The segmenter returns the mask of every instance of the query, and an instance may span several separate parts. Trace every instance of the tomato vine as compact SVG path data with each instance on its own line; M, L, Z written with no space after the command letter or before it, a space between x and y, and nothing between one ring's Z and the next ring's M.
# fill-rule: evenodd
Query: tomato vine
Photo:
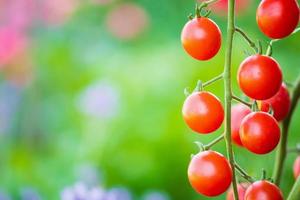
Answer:
M257 22L261 31L271 39L266 51L266 55L262 55L262 42L255 43L246 32L237 26L235 20L235 0L229 0L228 4L226 48L223 73L204 83L200 80L192 94L186 89L184 93L188 96L184 103L183 110L183 117L190 128L199 134L210 134L219 128L224 120L224 133L206 145L196 141L200 149L200 153L192 157L188 172L189 180L194 189L199 193L208 196L216 196L228 190L228 181L232 183L232 189L227 199L239 199L241 195L247 200L254 199L259 199L261 194L268 199L284 199L279 186L285 160L288 151L287 146L289 127L300 96L300 75L293 88L291 98L284 83L279 63L271 57L274 43L300 31L297 27L299 19L299 6L296 0L262 0L257 10ZM217 54L221 46L222 36L217 24L208 18L211 11L207 9L209 5L219 0L207 0L196 6L195 16L189 15L190 21L184 26L181 36L183 46L187 53L194 58L202 61L211 59ZM262 180L256 180L235 162L235 157L233 149L233 142L257 154L266 154L272 151L278 146L272 178L267 178L264 169ZM251 101L244 100L233 94L231 73L233 44L235 33L240 34L254 51L254 55L248 57L241 63L238 74L238 82L241 89ZM225 96L224 111L217 97L210 93L204 91L204 87L209 86L222 78L224 82L224 92ZM210 150L216 144L225 139L227 154L227 162L222 155ZM295 200L299 197L300 183L300 175L288 196L288 200ZM236 178L236 172L251 185L246 189L242 189ZM232 101L236 101L245 106L244 108L232 107ZM211 178L210 182L205 170L209 170ZM274 4L280 6L282 10L274 9ZM278 124L283 119L281 131ZM293 152L299 152L298 146ZM211 170L211 166L219 170Z

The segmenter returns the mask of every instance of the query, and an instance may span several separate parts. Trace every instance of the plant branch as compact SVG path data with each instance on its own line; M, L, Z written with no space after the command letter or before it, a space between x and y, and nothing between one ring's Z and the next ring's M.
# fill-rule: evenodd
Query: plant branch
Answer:
M273 174L273 178L276 185L279 185L281 179L283 167L285 160L287 152L287 141L289 129L293 114L297 106L298 101L300 96L300 76L299 76L296 82L295 87L292 92L292 96L290 112L283 122L282 127L282 133L280 143L277 151L274 168Z
M235 28L235 0L229 0L228 6L228 10L227 33L227 43L225 59L224 74L224 79L225 101L225 137L227 154L232 170L232 182L234 197L235 200L238 200L237 182L236 177L236 173L234 165L235 163L234 154L232 146L231 131L231 103L232 95L231 76L232 54L233 43Z
M223 78L223 74L221 74L208 81L202 84L203 88L204 87L208 86L217 81Z
M241 35L248 43L251 48L253 48L256 53L258 53L258 48L255 43L256 42L253 42L247 34L241 29L237 27L236 26L235 31Z
M224 134L221 134L221 135L208 144L206 145L204 145L204 149L207 150L214 146L216 144L224 139Z
M300 177L299 175L295 183L294 184L293 188L292 188L291 192L290 192L288 197L287 200L299 200L300 194Z
M252 104L245 101L238 97L234 95L232 95L232 99L245 105L251 108L252 106Z
M237 170L244 179L251 183L252 183L256 180L251 176L243 169L236 163L234 164L236 165L234 165Z

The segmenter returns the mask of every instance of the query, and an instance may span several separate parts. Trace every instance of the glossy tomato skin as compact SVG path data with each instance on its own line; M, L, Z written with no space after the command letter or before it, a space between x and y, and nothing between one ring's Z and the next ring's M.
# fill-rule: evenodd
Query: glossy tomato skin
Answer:
M237 185L238 195L238 200L244 200L245 193L247 188L248 188L249 185L246 183L242 183ZM233 189L232 186L227 193L226 198L226 200L234 200L234 196Z
M270 98L276 94L279 90L282 83L282 72L280 67L276 60L270 57L262 55L253 55L245 59L241 64L238 71L238 83L242 91L249 97L256 100L265 100Z
M300 156L298 156L295 161L294 163L293 170L295 179L297 179L300 174Z
M270 152L276 147L279 142L280 138L280 129L278 123L274 117L267 113L263 112L253 112L246 116L242 121L240 129L240 135L243 146L253 153L260 154L265 154Z
M283 200L283 196L281 190L274 184L264 180L260 180L255 182L251 185L249 187L246 191L245 197L244 200Z
M262 0L257 10L257 17L256 15L258 25L260 29L264 34L273 39L280 39L286 37L292 33L298 25L299 19L299 8L298 4L296 0Z
M251 109L243 104L235 104L237 105L233 105L231 109L231 133L232 141L236 144L240 146L243 146L241 141L239 132L241 123L245 116L246 117L250 112L251 114Z
M184 103L182 111L183 117L188 126L193 130L198 133L206 134L212 132L216 130L221 126L224 119L224 110L222 105L219 99L215 96L209 92L202 91L204 92L195 92L189 96L187 98Z
M280 121L284 119L288 114L290 109L291 103L291 99L287 88L283 82L278 92L274 96L269 99L259 102L258 103L261 111L268 112L271 106L274 112L274 115L273 115L277 121Z
M195 18L187 22L182 31L181 36L181 41L184 48L189 55L198 60L202 60L203 61L208 60L215 56L218 52L221 46L221 42L222 38L221 36L221 32L218 26L213 21L208 18L204 17L198 17L200 18Z
M214 151L204 151L199 153L193 157L189 165L188 170L188 178L190 183L194 189L194 190L203 195L211 197L219 195L225 192L229 187L231 183L232 179L232 173L230 165L226 158L222 155Z

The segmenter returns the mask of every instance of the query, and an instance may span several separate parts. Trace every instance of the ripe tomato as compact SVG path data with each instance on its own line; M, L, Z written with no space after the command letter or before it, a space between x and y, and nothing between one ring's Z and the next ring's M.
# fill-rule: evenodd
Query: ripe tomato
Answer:
M198 17L200 18L195 18L187 22L182 31L181 36L181 41L184 48L189 55L198 60L208 60L215 56L218 52L221 46L221 32L219 28L213 21L208 18L204 17Z
M219 195L226 191L229 187L231 183L232 179L232 173L230 165L226 158L222 155L217 152L208 150L210 151L204 151L199 153L193 157L189 165L188 170L188 175L189 181L193 188L199 193L203 195L211 197Z
M190 128L196 132L205 134L210 133L218 129L221 125L223 121L224 117L224 110L222 105L220 101L217 97L212 94L208 92L196 92L187 97L184 103L182 111L184 120Z
M295 179L297 179L300 174L300 156L298 156L294 163L293 170Z
M246 106L243 104L237 104L233 106L232 105L231 112L232 112L231 115L231 136L234 143L240 146L243 146L241 141L239 132L241 123L244 117L251 113L251 109Z
M284 83L283 83L280 88L278 92L271 98L263 101L259 101L258 104L261 111L268 112L271 106L274 112L274 116L277 121L280 121L284 119L288 114L290 109L291 103L291 101L288 90Z
M278 39L283 38L289 35L294 31L298 24L299 20L299 8L298 4L296 0L262 0L257 10L257 22L259 27L263 33L269 37L274 39Z
M249 185L246 183L242 183L237 185L238 193L238 200L244 200L244 198L246 190L247 189ZM234 200L233 188L231 187L226 196L226 200Z
M265 154L270 152L276 147L279 142L280 138L280 129L278 124L274 117L267 113L263 112L253 112L245 117L242 121L240 129L240 135L243 146L247 148L250 151L257 154Z
M272 58L267 56L261 55L254 55L245 59L241 64L239 68L238 75L238 82L240 87L245 94L251 98L258 100L263 100L268 99L275 95L279 90L282 83L282 73L279 64Z
M283 196L281 190L274 184L264 180L260 180L255 182L251 185L249 187L246 191L245 198L245 200L283 200Z

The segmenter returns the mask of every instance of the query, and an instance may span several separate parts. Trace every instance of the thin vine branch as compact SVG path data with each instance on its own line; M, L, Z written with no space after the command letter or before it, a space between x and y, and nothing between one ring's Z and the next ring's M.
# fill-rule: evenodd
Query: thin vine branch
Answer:
M256 53L258 53L258 49L259 50L255 43L256 42L253 42L250 38L241 28L235 27L235 31L241 35L248 43L251 48L253 48Z
M300 186L300 177L299 175L295 183L294 184L294 185L291 191L288 196L287 200L299 200L300 194L300 188L299 190Z
M223 78L223 74L221 74L208 81L202 84L204 85L201 86L205 87L208 86L217 81L222 79Z
M238 97L234 95L232 95L232 99L245 105L251 108L252 106L252 104L245 101Z
M287 152L287 141L289 129L293 114L297 106L298 101L300 96L300 76L299 76L296 82L295 87L293 90L292 95L291 106L289 114L283 122L282 127L282 134L279 146L277 151L274 168L273 174L273 178L276 185L279 185L281 180L282 172Z
M207 150L214 146L216 144L224 139L224 133L222 134L218 137L209 143L210 144L204 145L204 149Z
M233 43L235 28L235 0L229 0L228 5L228 10L227 33L227 45L225 58L224 75L224 79L225 101L225 137L227 154L232 170L232 182L234 197L235 200L238 200L237 182L236 177L236 173L234 165L235 163L234 154L232 146L231 133L231 105L232 95L231 76L232 54Z
M243 169L236 163L234 164L236 165L234 165L237 170L244 179L251 183L252 183L256 180L251 176Z

